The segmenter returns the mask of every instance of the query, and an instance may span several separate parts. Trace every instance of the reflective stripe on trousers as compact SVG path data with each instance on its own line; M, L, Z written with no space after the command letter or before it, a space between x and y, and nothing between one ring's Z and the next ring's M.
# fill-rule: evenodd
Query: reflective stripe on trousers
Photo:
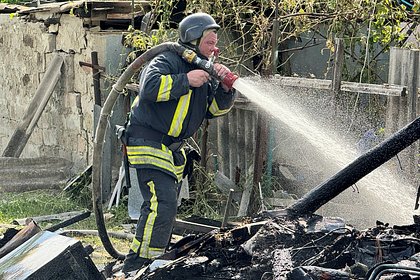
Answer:
M132 245L130 249L137 253L140 257L152 259L157 257L162 254L169 243L176 214L177 206L177 189L178 185L173 177L165 173L155 169L137 168L136 170L141 193L144 199L144 202L141 208L141 214L137 224L136 233Z

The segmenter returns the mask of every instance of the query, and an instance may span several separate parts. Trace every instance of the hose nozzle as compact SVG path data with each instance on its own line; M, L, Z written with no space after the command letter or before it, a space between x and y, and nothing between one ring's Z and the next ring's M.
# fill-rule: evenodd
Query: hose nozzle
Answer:
M228 72L222 79L221 77L221 82L227 87L230 89L232 89L234 83L239 77L233 73L232 72Z

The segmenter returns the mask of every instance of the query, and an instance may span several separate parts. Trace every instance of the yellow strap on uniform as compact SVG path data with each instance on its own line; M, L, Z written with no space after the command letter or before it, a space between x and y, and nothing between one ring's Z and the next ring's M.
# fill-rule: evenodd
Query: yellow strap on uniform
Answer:
M183 166L178 166L174 167L176 168L176 176L179 183L182 180L183 172L185 165L181 165Z
M176 170L174 164L172 153L166 146L162 145L161 149L154 148L149 146L127 146L127 154L130 164L137 165L141 165L148 164L153 165L168 171L176 175Z
M181 152L184 159L183 164L176 166L175 165L175 169L176 173L175 174L177 178L178 182L181 182L183 174L184 169L186 164L186 154L184 149L181 149Z
M139 96L137 95L131 105L130 108L133 109L133 107L137 104L139 100Z
M157 215L158 203L155 187L154 183L155 182L151 181L146 184L149 186L149 190L151 194L150 203L150 208L151 212L148 214L144 229L143 236L143 238L140 249L139 256L145 258L150 258L149 254L149 250L150 242L152 237L153 229L155 221Z
M158 149L153 147L147 146L127 146L127 154L129 157L132 156L153 156L161 159L171 163L173 166L173 157L171 152L169 152L169 149Z
M137 254L139 253L138 251L140 247L141 243L141 242L134 237L133 240L132 244L130 248L133 251Z
M156 101L159 102L165 101L169 100L172 87L172 77L169 75L162 75L160 79L161 80L159 90L158 92Z
M174 174L176 174L176 172L173 165L169 164L166 162L154 157L148 156L140 156L138 157L129 157L129 161L131 164L140 165L150 164L168 171Z
M155 248L149 247L149 252L148 254L149 258L153 259L154 258L158 257L164 253L165 252L165 248Z
M168 135L175 137L179 136L182 130L182 125L188 111L189 106L192 93L192 90L188 90L190 91L185 95L181 96L178 102L174 116L172 120L170 128L168 132Z
M227 109L223 110L220 110L217 103L215 98L214 98L211 104L209 109L210 113L214 116L219 116L223 115L227 113L231 110L232 106Z

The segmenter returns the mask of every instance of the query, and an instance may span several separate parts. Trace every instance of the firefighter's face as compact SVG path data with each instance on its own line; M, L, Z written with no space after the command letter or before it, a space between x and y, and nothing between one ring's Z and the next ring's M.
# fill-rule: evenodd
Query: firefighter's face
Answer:
M209 58L214 51L215 51L217 42L217 35L215 32L211 31L203 36L200 41L199 48L201 54L208 58Z

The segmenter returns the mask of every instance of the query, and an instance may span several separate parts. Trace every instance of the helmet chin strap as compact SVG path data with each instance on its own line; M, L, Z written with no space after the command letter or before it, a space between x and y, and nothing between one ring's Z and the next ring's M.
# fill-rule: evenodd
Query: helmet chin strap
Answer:
M201 54L199 47L201 40L202 37L201 37L197 39L195 43L196 44L191 44L192 47L193 45L193 49L199 56L203 57L203 54Z

